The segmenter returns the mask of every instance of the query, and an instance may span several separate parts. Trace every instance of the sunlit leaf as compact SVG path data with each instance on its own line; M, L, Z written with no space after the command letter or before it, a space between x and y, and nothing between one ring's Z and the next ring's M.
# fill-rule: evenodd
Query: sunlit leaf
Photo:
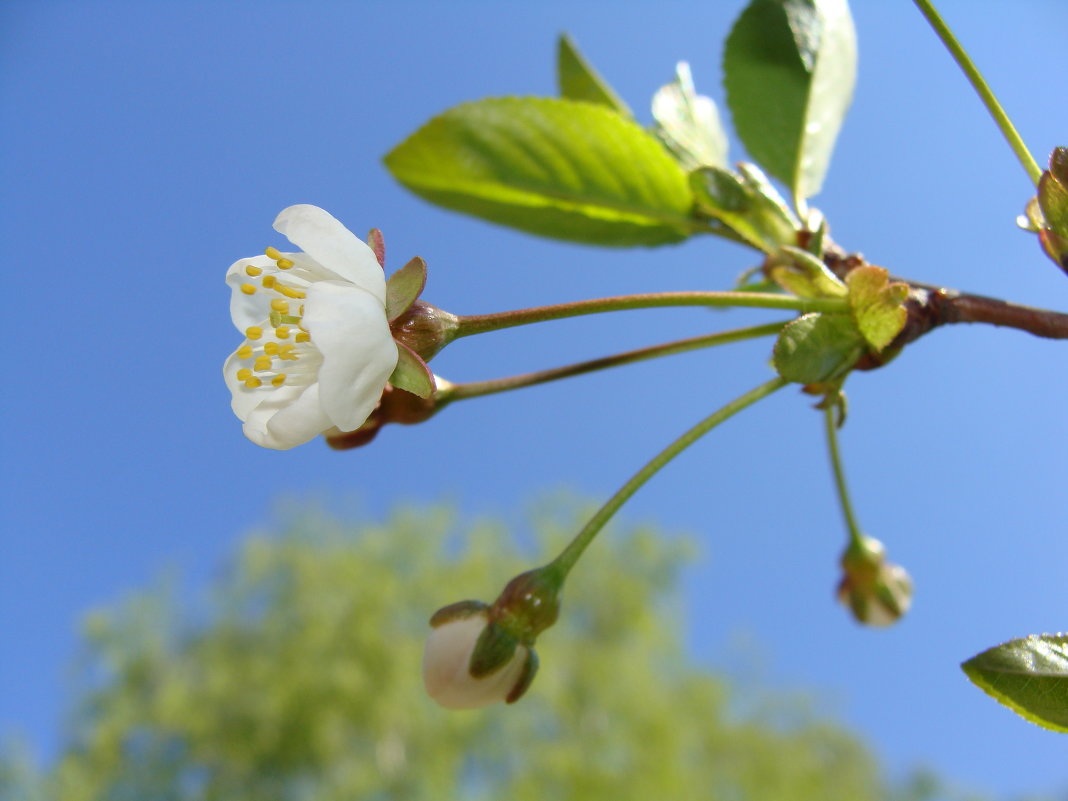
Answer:
M773 175L787 184L798 199L814 196L821 187L840 126L851 100L856 72L856 35L846 0L753 0L738 18L728 38L724 56L724 70L727 98L737 133L754 159Z
M803 384L813 384L831 381L844 375L851 369L864 350L863 340L850 317L844 314L825 314L811 313L794 320L783 329L774 347L773 360L775 368L784 379Z
M1042 727L1061 732L1068 732L1068 634L1036 635L1015 639L985 651L962 664L962 668L970 680L991 696L1026 719Z
M657 124L657 133L687 171L703 166L727 167L727 137L720 120L716 105L709 97L696 94L689 66L686 62L679 62L676 71L676 80L656 91L652 103L652 112Z
M553 98L498 98L460 105L431 120L385 157L386 166L403 185L422 197L439 205L546 237L613 246L654 245L682 241L694 230L690 214L692 200L685 173L652 135L614 111L587 103Z

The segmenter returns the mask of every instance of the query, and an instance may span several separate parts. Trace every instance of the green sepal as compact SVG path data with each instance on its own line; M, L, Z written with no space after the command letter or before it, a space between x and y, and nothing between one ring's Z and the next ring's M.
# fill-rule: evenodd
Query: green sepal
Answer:
M789 381L804 384L824 383L840 378L850 371L865 350L864 340L850 316L843 314L810 313L796 319L785 326L779 336L773 352L773 363L780 376Z
M476 679L485 677L499 670L509 663L512 658L519 643L517 638L495 622L490 622L481 632L472 652L469 664L469 675Z
M533 647L528 647L528 654L524 664L523 669L516 683L506 697L505 702L509 704L515 703L518 700L525 694L533 682L539 666L539 660Z
M901 331L907 322L907 312L903 305L909 294L909 286L900 282L890 282L887 270L873 265L865 265L849 272L845 279L849 289L849 302L856 326L870 346L877 352L882 351Z
M689 66L686 62L678 62L676 69L676 77L674 81L660 88L653 97L652 106L656 134L684 168L690 170L704 166L727 167L728 140L720 119L717 107L711 98L696 93Z
M652 246L682 241L697 230L686 174L653 135L622 114L602 106L567 99L508 97L462 104L431 120L385 156L385 164L397 180L424 199L444 207L546 237L609 246Z
M385 249L384 236L381 230L377 228L370 229L366 240L368 245L374 253L380 267L385 268Z
M420 295L425 287L427 276L427 269L425 261L419 257L415 257L389 277L386 283L386 301L385 305L387 320L392 322L405 312Z
M848 295L848 288L826 265L823 261L805 249L783 245L769 261L768 274L784 289L800 297L812 298L827 297L844 297Z
M557 53L557 78L560 96L567 99L602 105L628 117L633 116L632 111L584 57L568 34L564 33L558 38Z
M1068 732L1068 634L1054 634L1036 635L1015 639L987 650L964 662L961 667L970 680L989 695L1031 722L1053 731Z
M1061 147L1055 149L1051 155L1048 170L1044 171L1039 182L1037 199L1047 226L1060 237L1068 239L1068 148Z
M467 618L477 614L485 612L488 608L488 604L475 600L464 600L442 607L433 614L429 622L431 627L436 628L446 623Z
M389 382L394 386L412 393L422 398L429 398L434 392L436 388L434 377L428 366L411 348L400 342L396 342L398 353L398 360L396 368L389 378Z

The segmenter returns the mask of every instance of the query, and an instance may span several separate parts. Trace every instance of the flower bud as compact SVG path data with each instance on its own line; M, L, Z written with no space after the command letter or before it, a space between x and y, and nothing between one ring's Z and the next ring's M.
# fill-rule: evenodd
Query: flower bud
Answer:
M851 543L842 555L841 563L844 573L837 590L838 601L849 607L857 622L873 626L887 626L893 624L909 610L912 598L912 581L902 566L885 562L885 547L876 538L864 537L860 544Z
M530 685L538 662L532 648L521 644L491 621L488 608L478 602L469 601L445 607L431 618L432 631L426 643L423 661L423 678L427 694L440 705L449 709L476 709L498 701L515 702Z

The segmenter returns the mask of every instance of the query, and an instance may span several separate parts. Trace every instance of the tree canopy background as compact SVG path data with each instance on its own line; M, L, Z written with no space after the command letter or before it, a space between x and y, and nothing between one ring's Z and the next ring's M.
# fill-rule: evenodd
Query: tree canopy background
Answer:
M687 541L644 527L604 532L593 560L579 566L565 590L562 619L538 641L542 667L530 692L516 704L463 713L440 710L422 691L419 666L428 617L437 607L466 597L493 600L507 579L553 552L574 528L575 516L558 512L539 515L525 544L498 522L458 525L446 509L399 509L385 524L346 525L320 512L295 513L278 533L250 536L198 609L178 602L177 582L168 580L88 617L69 742L55 765L38 774L10 747L0 768L0 798L4 801L177 801L195 799L262 801L408 799L709 799L857 801L934 797L939 784L923 774L892 793L868 750L853 733L817 715L806 699L735 691L728 681L695 664L682 646L678 585L679 571L693 549Z

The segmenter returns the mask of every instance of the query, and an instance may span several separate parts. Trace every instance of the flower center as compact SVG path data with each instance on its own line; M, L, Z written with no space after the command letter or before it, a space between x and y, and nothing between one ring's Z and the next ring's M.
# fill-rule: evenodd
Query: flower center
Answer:
M246 340L235 354L244 364L236 370L236 378L248 389L279 387L285 384L305 385L314 382L322 357L318 350L311 342L311 336L302 325L304 306L300 301L306 297L305 289L315 277L305 269L301 268L273 247L267 247L264 253L276 262L274 267L262 267L250 264L244 268L248 280L239 287L245 295L254 295L261 291L265 294L267 316L263 325L251 326L245 330ZM286 280L278 278L281 271L287 271Z

